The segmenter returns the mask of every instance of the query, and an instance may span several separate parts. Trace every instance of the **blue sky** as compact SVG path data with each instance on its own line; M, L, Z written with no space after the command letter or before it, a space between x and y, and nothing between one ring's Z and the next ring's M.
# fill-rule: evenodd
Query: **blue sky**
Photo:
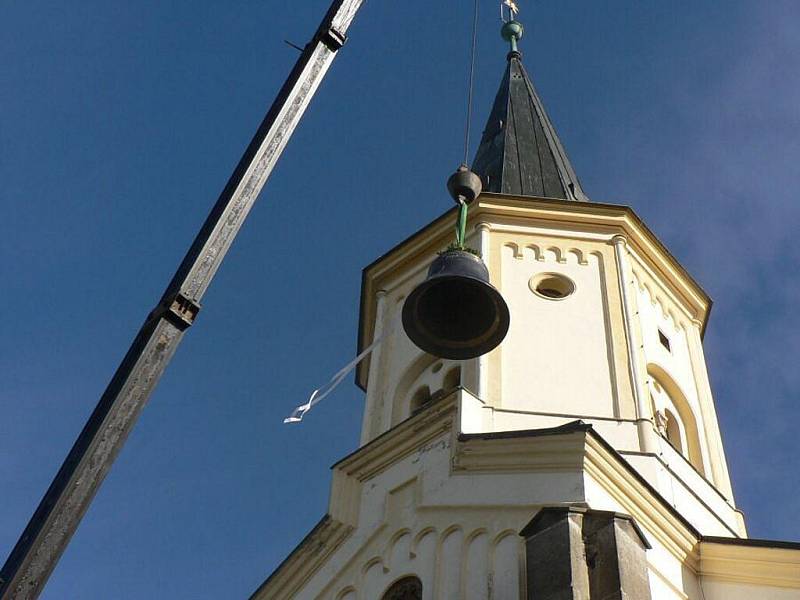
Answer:
M351 35L204 300L204 306L48 585L44 598L231 598L248 596L326 511L331 464L356 447L363 396L349 380L299 427L283 426L282 417L354 355L361 268L450 207L443 183L461 158L471 3L370 1L356 20ZM282 40L305 44L327 6L327 2L30 2L0 5L0 199L6 225L0 241L0 317L0 555L10 550L149 310L153 307L297 56ZM800 4L792 0L710 2L519 1L527 33L521 45L529 69L588 194L595 200L631 205L715 299L706 352L738 505L745 511L752 537L800 540L800 483L796 462L800 342L798 250L800 129ZM497 3L482 0L474 127L480 133L504 67L505 48L497 33Z

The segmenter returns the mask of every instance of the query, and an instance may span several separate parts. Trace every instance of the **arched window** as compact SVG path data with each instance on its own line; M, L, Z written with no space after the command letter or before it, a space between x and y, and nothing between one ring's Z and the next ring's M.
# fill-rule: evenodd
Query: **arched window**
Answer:
M401 579L392 584L388 590L383 595L382 600L422 600L422 583L416 576L409 576Z
M410 410L412 415L421 410L431 399L430 388L426 385L418 388L413 395L410 404Z
M669 442L672 447L686 458L703 476L705 472L700 444L700 428L697 419L686 398L678 386L664 370L655 364L649 364L647 373L651 376L650 387L650 394L657 428L663 437Z
M444 361L431 355L423 354L409 366L399 381L392 401L391 426L418 413L429 406L433 402L438 400L448 394L461 385L461 366L448 361Z
M443 384L443 391L448 392L459 386L461 383L461 367L457 366L452 369L448 371L444 377Z
M665 409L666 424L665 425L665 436L671 445L679 452L683 454L684 452L681 436L681 426L677 417L671 410Z

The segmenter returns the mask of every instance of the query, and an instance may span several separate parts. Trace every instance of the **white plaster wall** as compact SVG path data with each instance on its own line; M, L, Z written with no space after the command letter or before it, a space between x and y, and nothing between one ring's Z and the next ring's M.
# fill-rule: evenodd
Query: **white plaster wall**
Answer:
M462 385L484 396L482 400L493 407L512 411L555 414L585 418L608 418L633 417L629 383L624 364L624 333L622 329L614 262L608 250L608 234L526 227L498 228L488 224L481 235L473 231L469 243L485 250L492 283L499 288L509 306L511 317L509 334L498 349L476 360L462 361ZM425 277L431 256L397 271L381 285L381 307L377 314L376 331L389 331L370 365L362 444L373 439L408 416L406 397L413 388L428 384L429 370L437 360L421 352L406 336L399 319L405 298ZM530 290L530 278L544 272L563 274L575 283L576 291L563 300L544 299ZM507 429L499 423L489 425L495 431ZM610 323L615 320L618 331L612 332ZM479 381L479 372L486 381Z
M324 570L323 576L332 576L330 582L323 581L319 574L297 597L337 600L378 600L391 584L404 576L415 575L422 581L424 600L522 600L525 596L524 573L524 543L517 532L538 507L532 506L525 512L496 505L492 510L477 510L477 506L452 501L446 511L433 511L420 502L416 492L410 492L413 487L401 486L386 499L388 511L383 522L373 524L374 530L362 532L336 553L331 561L337 568ZM652 547L647 552L648 572L653 600L797 600L798 590L708 580L703 581L701 590L697 575L663 545L655 535L645 529L644 533ZM485 475L471 477L474 487L492 486L492 476ZM612 510L622 510L612 499L602 503L592 502L592 506Z
M422 581L424 600L462 600L466 598L478 600L523 599L522 571L524 562L524 543L517 533L538 507L529 503L540 494L530 493L533 481L518 481L516 486L504 485L491 475L465 476L449 474L449 445L446 436L429 444L390 469L379 474L363 488L358 530L333 556L328 564L313 577L297 597L335 599L346 597L361 600L377 600L394 581L406 575L415 575ZM481 493L471 496L460 489L462 483ZM500 510L501 498L511 499L511 506Z
M522 600L525 596L524 542L518 533L542 505L553 504L556 497L562 502L580 502L582 497L594 509L626 512L626 508L590 477L584 474L506 473L462 473L449 471L450 447L444 435L364 484L358 531L348 539L296 597L300 599L351 600L378 600L393 582L409 574L421 578L424 600ZM785 600L798 597L796 591L705 581L702 595L696 574L662 543L661 538L639 522L651 547L646 553L653 600ZM585 492L572 482L575 476L584 478Z
M352 578L357 584L333 588L315 597L336 600L346 598L350 600L379 600L391 584L404 576L415 575L423 584L423 600L522 600L524 589L521 578L524 559L524 544L515 532L490 532L482 528L466 529L460 525L454 525L443 531L428 529L415 533L403 533L399 536L388 535L385 551L393 557L390 563L377 556L362 565L354 564L350 570L342 574L342 579ZM315 596L302 594L298 598L310 598Z
M687 600L692 597L683 592L680 588L672 584L660 571L655 568L651 561L648 561L649 572L648 572L651 594L651 600Z
M536 472L473 469L461 470L452 460L453 431L444 431L386 469L370 473L362 482L358 508L357 527L292 598L331 600L379 600L388 587L403 576L414 575L422 580L424 600L522 600L525 596L524 542L518 533L542 506L568 503L586 505L594 509L630 513L630 507L586 472L541 469ZM665 531L648 529L660 520L639 519L639 524L652 548L646 552L653 600L703 600L695 573L665 545ZM795 597L776 588L752 588L715 582L704 582L705 600L750 598L784 600ZM692 507L683 507L682 512L695 518ZM708 514L695 517L699 521L712 519Z
M616 416L604 298L606 293L601 272L602 257L561 246L527 244L505 244L502 249L501 291L510 309L511 321L509 332L501 347L502 358L501 375L502 397L500 403L505 409L611 417ZM531 291L528 280L541 273L556 273L566 276L575 283L575 293L563 299L546 299Z

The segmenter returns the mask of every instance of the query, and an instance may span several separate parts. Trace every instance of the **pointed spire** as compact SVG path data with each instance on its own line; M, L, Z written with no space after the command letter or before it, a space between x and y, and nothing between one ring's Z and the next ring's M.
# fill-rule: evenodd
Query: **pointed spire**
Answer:
M552 124L536 91L521 62L521 54L517 49L517 44L523 33L522 25L516 19L503 24L502 35L511 45L506 72L497 95L471 169L481 177L484 191L513 195L558 198L569 200L588 201Z

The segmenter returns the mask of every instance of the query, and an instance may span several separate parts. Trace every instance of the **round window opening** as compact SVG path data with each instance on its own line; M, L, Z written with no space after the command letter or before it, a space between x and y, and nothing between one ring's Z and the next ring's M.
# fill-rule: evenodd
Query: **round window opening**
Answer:
M571 295L575 290L575 285L572 280L560 274L552 273L542 273L532 277L529 282L529 286L532 291L543 298L554 300L558 300L563 299Z

